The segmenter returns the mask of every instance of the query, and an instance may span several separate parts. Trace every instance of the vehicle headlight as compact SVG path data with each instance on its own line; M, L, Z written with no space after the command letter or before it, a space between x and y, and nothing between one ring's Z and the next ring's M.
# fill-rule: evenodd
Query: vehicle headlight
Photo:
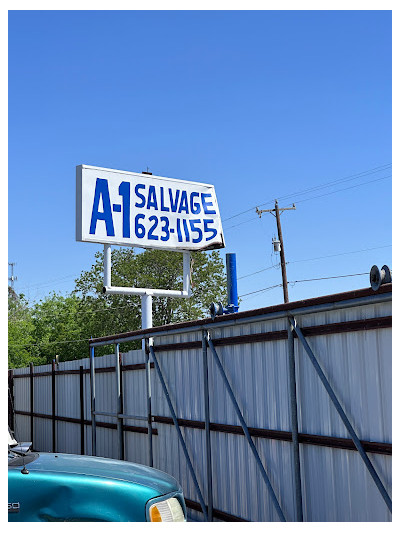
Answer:
M149 516L151 522L184 522L185 520L184 514L181 506L177 498L169 498L169 499L157 502L151 505L149 509Z

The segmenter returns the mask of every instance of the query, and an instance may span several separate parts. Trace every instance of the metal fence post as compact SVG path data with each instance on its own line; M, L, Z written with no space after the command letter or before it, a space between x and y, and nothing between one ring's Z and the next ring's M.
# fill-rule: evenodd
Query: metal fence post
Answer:
M199 485L197 479L185 442L183 438L175 412L169 394L165 381L152 345L150 345L149 349L154 361L155 368L159 377L162 388L169 407L170 411L184 454L186 458L190 473L195 486L196 491L199 497L201 508L204 515L207 520L207 510L201 490Z
M30 363L30 417L30 432L32 445L32 449L34 449L34 443L33 445L34 439L34 368L33 363Z
M209 387L208 370L207 337L209 332L203 332L202 339L203 369L204 397L205 418L206 448L207 481L207 492L208 514L208 521L213 522L213 500L212 477L211 443L210 432L210 421L209 398Z
M293 328L289 320L288 329L288 357L289 379L290 405L291 422L293 459L294 469L294 481L296 501L296 521L303 522L302 490L301 483L301 472L298 433L297 397L296 388L295 355L294 352L294 337Z
M212 352L228 392L241 425L246 438L249 444L264 481L271 496L272 502L281 521L285 522L286 520L280 505L270 481L267 473L261 461L259 454L251 437L246 423L244 419L230 384L228 380L212 341L209 337L207 340L208 344Z
M56 370L56 364L54 358L52 361L52 375L51 373L52 379L52 450L54 454L56 450L56 374L55 376Z
M149 466L153 468L153 438L152 415L152 403L151 380L151 368L150 364L149 347L149 341L150 340L146 339L145 344L145 357L146 379L147 408L147 416L148 438Z
M13 433L15 429L14 416L14 372L12 369L8 371L8 385L9 389L8 404L8 423L10 428Z
M90 348L90 378L91 400L91 411L92 433L92 456L96 456L96 426L95 403L95 369L94 352L94 348L92 345Z
M392 502L381 480L366 453L350 421L344 411L340 403L323 371L305 338L301 330L298 326L294 318L290 317L289 319L295 330L297 335L303 346L320 379L332 401L338 413L346 427L353 441L374 481L386 504L391 513L392 511Z
M122 414L123 411L122 406L121 379L120 362L120 356L119 343L116 343L115 348L115 366L116 380L117 400L117 404L116 409L117 415ZM118 445L118 459L123 461L124 455L124 446L123 421L121 417L117 417L117 423Z
M80 429L81 451L81 455L85 455L85 438L84 434L85 430L84 417L84 382L83 367L84 366L80 365L79 370L79 375L80 381L79 380L80 395Z

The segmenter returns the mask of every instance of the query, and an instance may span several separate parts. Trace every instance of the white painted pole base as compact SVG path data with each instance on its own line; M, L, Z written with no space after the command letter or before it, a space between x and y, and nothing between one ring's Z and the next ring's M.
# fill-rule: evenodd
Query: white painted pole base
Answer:
M153 324L152 313L152 294L145 294L141 296L141 301L142 323L142 329L148 329L152 328ZM142 349L145 350L145 341L143 338L142 343ZM149 343L152 344L152 339L149 339Z

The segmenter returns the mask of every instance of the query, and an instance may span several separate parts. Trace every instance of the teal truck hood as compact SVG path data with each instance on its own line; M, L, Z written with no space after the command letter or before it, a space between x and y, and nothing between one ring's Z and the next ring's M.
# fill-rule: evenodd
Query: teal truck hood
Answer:
M148 520L147 510L150 500L164 499L165 494L178 499L186 515L185 505L181 488L173 477L156 469L128 462L104 458L56 453L40 453L39 457L26 464L27 474L23 474L21 466L9 466L9 521L106 521L139 522Z
M46 472L75 474L83 476L96 476L105 479L124 481L142 485L153 489L161 495L176 490L180 490L178 483L173 477L159 470L142 465L106 458L68 454L64 454L40 453L39 457L27 466L30 472Z

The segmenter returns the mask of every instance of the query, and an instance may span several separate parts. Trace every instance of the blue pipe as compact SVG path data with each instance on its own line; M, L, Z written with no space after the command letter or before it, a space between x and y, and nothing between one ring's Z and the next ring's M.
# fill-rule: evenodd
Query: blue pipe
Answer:
M236 260L236 253L227 253L226 256L227 287L228 297L228 304L226 312L230 313L237 312L239 308L238 301L237 279Z

